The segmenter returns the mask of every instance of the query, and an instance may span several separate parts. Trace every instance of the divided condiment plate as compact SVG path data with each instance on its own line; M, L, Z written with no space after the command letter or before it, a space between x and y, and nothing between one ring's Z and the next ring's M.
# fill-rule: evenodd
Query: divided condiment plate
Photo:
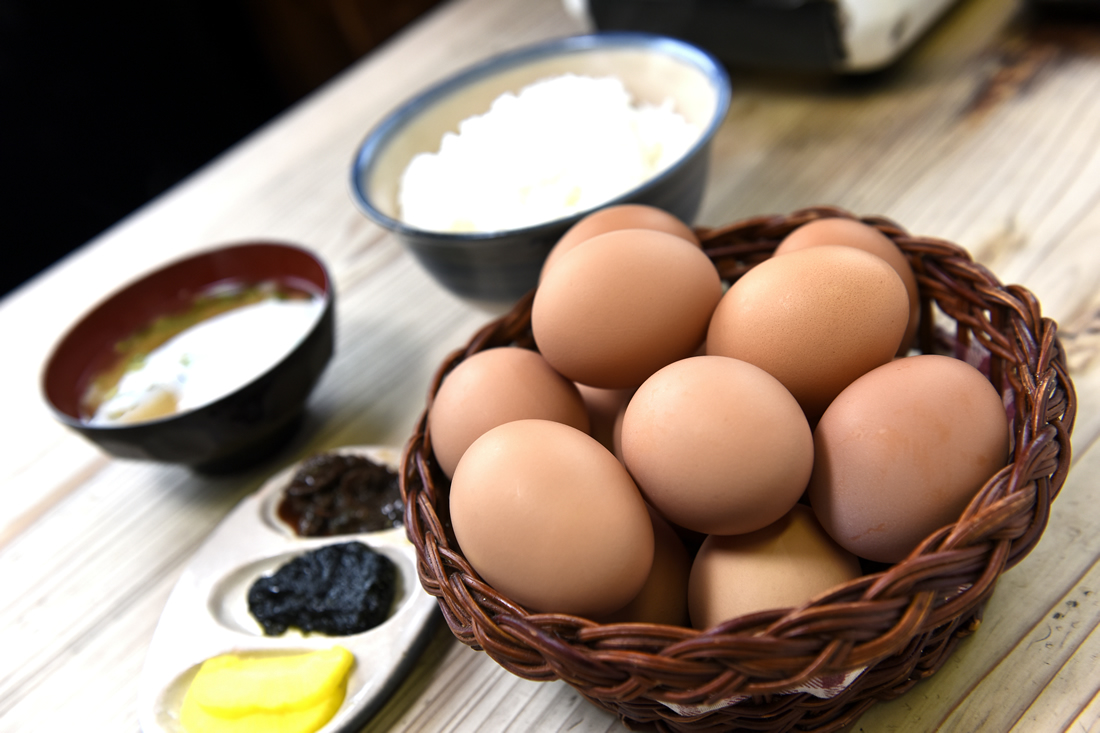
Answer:
M294 464L267 480L259 490L244 499L215 529L192 558L169 597L150 644L139 687L139 719L143 733L184 733L178 714L184 695L204 660L226 653L300 652L344 646L356 657L347 680L347 693L339 711L318 733L335 733L359 729L412 665L431 633L431 622L437 615L437 602L421 588L417 577L415 552L402 526L368 533L302 539L277 516L277 506L300 464ZM397 590L390 616L380 626L349 636L305 635L293 628L280 636L265 636L259 623L248 610L247 591L254 581L302 554L324 546L358 540L393 561L397 571ZM359 454L399 472L400 452L390 447L347 447L330 452Z

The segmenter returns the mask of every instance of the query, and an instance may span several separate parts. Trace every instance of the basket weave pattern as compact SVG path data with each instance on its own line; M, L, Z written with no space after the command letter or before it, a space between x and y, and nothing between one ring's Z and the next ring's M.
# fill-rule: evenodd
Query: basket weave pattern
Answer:
M1054 321L1043 318L1036 297L1021 286L1005 286L959 247L943 240L912 236L889 219L862 218L896 242L912 264L921 292L920 350L934 349L934 306L955 323L954 341L959 348L985 348L991 381L1014 405L1012 462L986 482L956 523L931 534L906 560L838 587L802 607L762 612L734 619L706 631L648 624L602 625L570 615L532 614L486 585L461 555L448 521L448 481L435 464L424 412L406 448L402 476L407 534L416 547L421 584L438 600L445 619L459 641L485 652L514 675L533 680L564 680L592 702L621 716L627 725L653 723L661 731L832 731L849 724L876 701L894 698L939 669L961 638L975 629L999 574L1022 559L1039 539L1070 464L1070 437L1076 410L1076 398ZM805 222L830 215L858 218L840 209L818 207L783 216L758 217L715 229L698 229L704 248L725 280L733 281L771 254L783 237ZM535 348L530 328L531 292L506 315L488 324L440 366L429 389L429 406L446 374L466 357L489 348L510 345ZM826 699L789 690L866 667L865 671L836 696Z

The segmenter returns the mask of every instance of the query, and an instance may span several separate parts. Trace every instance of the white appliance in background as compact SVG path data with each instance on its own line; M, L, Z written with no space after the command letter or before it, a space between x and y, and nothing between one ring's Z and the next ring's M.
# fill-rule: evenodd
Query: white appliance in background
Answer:
M709 51L729 66L846 73L863 73L885 68L912 46L945 11L960 0L562 0L568 12L600 31L641 31L682 38Z

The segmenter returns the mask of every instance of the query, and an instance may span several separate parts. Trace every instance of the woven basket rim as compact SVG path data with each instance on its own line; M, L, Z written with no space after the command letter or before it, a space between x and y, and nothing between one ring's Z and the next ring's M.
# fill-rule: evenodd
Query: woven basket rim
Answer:
M1076 413L1076 397L1054 321L1043 317L1037 298L1024 287L1003 284L959 246L940 238L913 236L885 216L858 217L838 207L812 207L784 215L756 216L719 227L695 228L724 280L733 281L768 257L785 234L815 218L840 217L862 221L894 240L914 268L921 294L920 345L932 351L936 311L956 323L955 348L988 354L990 380L1015 401L1013 461L984 485L957 521L931 535L903 561L837 587L798 608L766 611L730 620L706 630L645 624L602 624L570 615L530 613L481 581L458 550L446 527L446 480L433 462L426 414L444 376L462 360L489 347L511 345L533 348L529 318L533 290L509 312L487 324L439 366L429 387L428 402L404 451L401 484L406 506L406 531L416 550L421 583L438 601L454 636L523 678L537 680L564 679L591 701L633 722L656 722L661 729L716 730L753 720L753 730L780 730L800 719L801 730L836 730L877 699L894 696L940 667L960 637L974 628L999 575L1029 553L1045 529L1050 505L1064 482L1070 463L1070 437ZM837 696L825 701L806 694L781 695L808 683L855 672L863 672Z

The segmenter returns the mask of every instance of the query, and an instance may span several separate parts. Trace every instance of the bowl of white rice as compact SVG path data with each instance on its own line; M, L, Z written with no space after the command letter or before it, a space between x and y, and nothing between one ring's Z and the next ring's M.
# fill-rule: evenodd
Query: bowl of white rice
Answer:
M510 305L536 285L541 265L551 247L570 226L589 213L609 205L639 203L661 208L691 225L700 207L707 177L710 143L729 109L730 87L727 73L713 56L688 42L642 33L604 33L557 39L499 55L468 68L409 99L373 128L357 150L351 170L351 191L358 208L371 220L393 232L440 284L462 298L491 305Z

